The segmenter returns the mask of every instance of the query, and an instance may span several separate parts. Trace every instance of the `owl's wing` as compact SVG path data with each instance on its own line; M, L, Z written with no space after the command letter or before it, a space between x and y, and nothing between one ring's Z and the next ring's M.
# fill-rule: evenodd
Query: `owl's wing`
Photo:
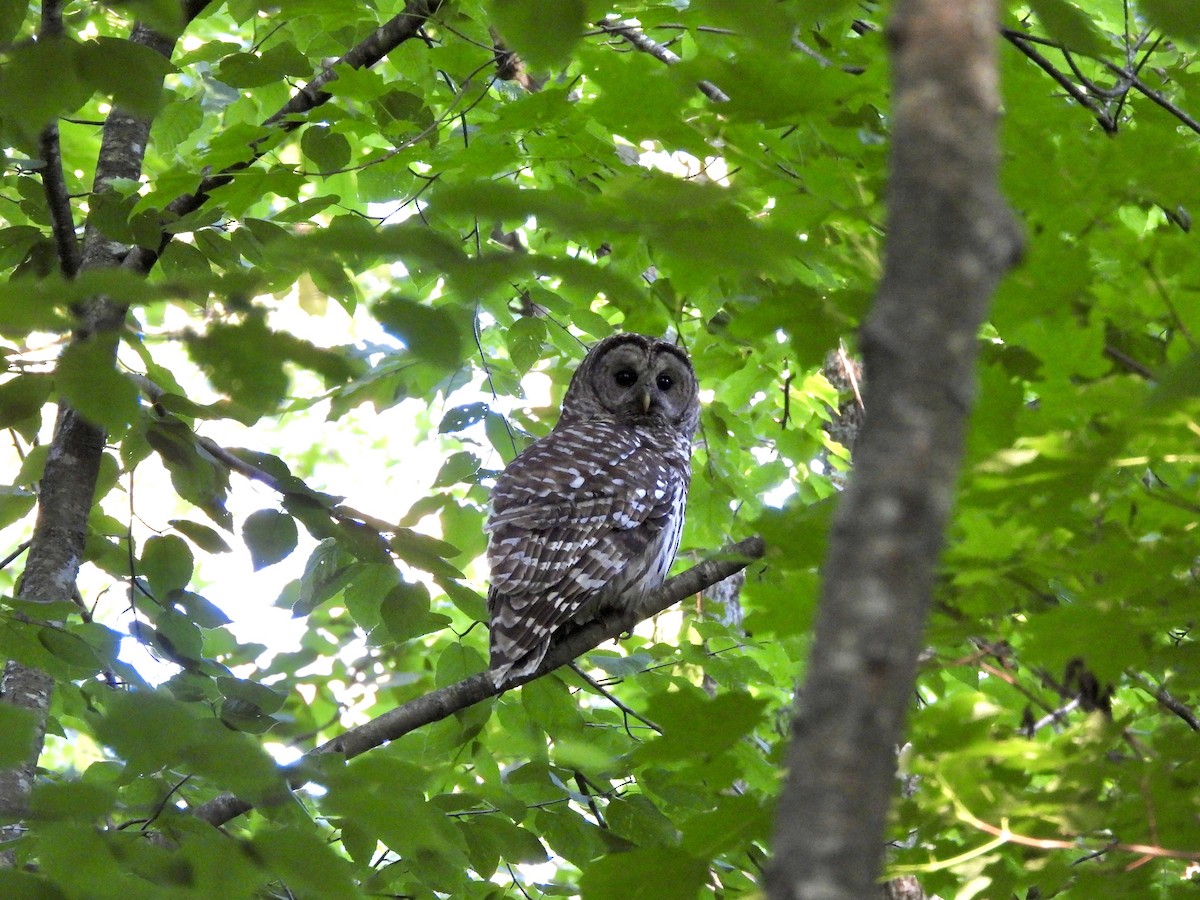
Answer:
M570 620L585 602L606 590L639 581L650 564L646 551L681 508L687 483L686 461L657 450L620 429L596 422L553 433L518 457L499 478L492 494L493 510L486 527L489 534L488 556L491 572L489 607L492 618L493 668L512 665L523 658L522 672L537 667L555 629Z

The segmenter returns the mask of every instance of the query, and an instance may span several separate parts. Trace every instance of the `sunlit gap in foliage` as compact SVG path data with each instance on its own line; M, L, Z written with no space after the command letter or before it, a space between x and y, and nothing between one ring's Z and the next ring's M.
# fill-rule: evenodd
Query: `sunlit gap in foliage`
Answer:
M636 157L638 163L644 168L661 171L685 179L703 180L729 187L731 183L728 165L725 159L719 156L706 156L703 160L685 151L665 151L656 141L643 141L640 145L641 151ZM626 146L617 140L617 152L621 155Z

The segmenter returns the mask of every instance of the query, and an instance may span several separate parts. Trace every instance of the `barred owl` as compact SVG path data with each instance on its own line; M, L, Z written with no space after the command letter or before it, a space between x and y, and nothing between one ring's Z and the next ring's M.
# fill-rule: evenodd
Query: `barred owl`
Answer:
M627 608L662 583L678 549L690 476L691 442L699 421L699 399L694 371L682 348L639 334L619 334L603 340L591 350L573 376L565 396L560 420L550 433L517 456L499 476L491 495L491 512L486 525L491 582L489 593L491 675L497 686L537 669L556 635L614 608Z

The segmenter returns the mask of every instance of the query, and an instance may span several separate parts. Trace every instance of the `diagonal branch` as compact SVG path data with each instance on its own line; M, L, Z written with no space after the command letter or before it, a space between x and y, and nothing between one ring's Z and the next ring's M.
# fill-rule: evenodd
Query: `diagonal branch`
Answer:
M1117 131L1116 123L1106 111L1096 104L1083 88L1076 84L1039 51L1034 48L1027 34L1013 29L1002 29L1001 34L1016 48L1045 72L1069 94L1074 100L1091 113L1106 133L1112 134Z
M1149 87L1136 72L1132 72L1106 60L1100 60L1104 66L1123 80L1127 81L1131 88L1139 92L1173 116L1195 133L1200 134L1200 121L1185 111L1170 100L1161 92Z
M661 612L676 603L742 570L752 561L762 556L765 547L761 538L751 537L728 547L718 556L704 561L676 576L648 595L638 609L591 622L571 633L553 646L536 672L513 680L498 689L487 672L481 672L407 702L364 724L351 729L311 751L307 757L323 753L340 753L348 759L401 737L422 726L445 718L484 700L546 675L609 640L615 639L634 628L639 622ZM210 824L220 825L250 810L252 805L231 794L225 794L196 808L195 815Z
M301 116L327 102L332 95L323 88L337 77L336 66L343 65L353 68L370 68L398 46L419 35L422 27L441 7L443 0L408 0L403 11L375 30L365 39L337 60L325 67L278 110L263 121L262 127L288 133L302 125ZM268 138L264 136L248 146L248 158L202 180L195 193L182 195L169 204L165 211L169 219L183 218L201 208L214 190L231 182L238 173L250 167L265 154ZM137 248L127 257L125 265L135 271L148 273L173 237L172 233L164 232L158 250Z
M668 65L673 65L681 62L681 58L667 47L651 39L635 26L616 18L609 18L597 24L602 32L621 37L637 49L650 55ZM719 88L711 82L703 80L697 83L697 87L706 97L715 102L727 102L731 99Z
M1043 70L1077 102L1091 113L1106 132L1111 134L1117 131L1117 120L1088 94L1088 88L1109 98L1123 101L1129 90L1135 90L1166 111L1195 133L1200 134L1200 121L1172 101L1162 92L1151 87L1140 77L1139 72L1146 62L1145 58L1135 66L1121 66L1106 59L1096 61L1117 78L1118 86L1115 90L1102 90L1082 76L1067 49L1059 43L1014 29L1002 28L1000 32L1004 38ZM1075 74L1085 84L1079 85L1036 49L1034 45L1052 48L1060 51Z

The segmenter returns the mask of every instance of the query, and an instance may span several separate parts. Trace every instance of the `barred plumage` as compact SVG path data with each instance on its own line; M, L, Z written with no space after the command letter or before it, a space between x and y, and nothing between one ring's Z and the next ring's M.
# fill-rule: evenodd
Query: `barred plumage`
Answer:
M685 353L673 345L638 334L613 335L593 348L574 375L564 400L561 419L552 431L513 460L498 479L492 493L492 510L486 526L490 569L491 669L496 685L536 670L560 629L588 621L613 606L634 603L663 581L678 549L690 472L691 441L698 423L699 403L695 378Z

